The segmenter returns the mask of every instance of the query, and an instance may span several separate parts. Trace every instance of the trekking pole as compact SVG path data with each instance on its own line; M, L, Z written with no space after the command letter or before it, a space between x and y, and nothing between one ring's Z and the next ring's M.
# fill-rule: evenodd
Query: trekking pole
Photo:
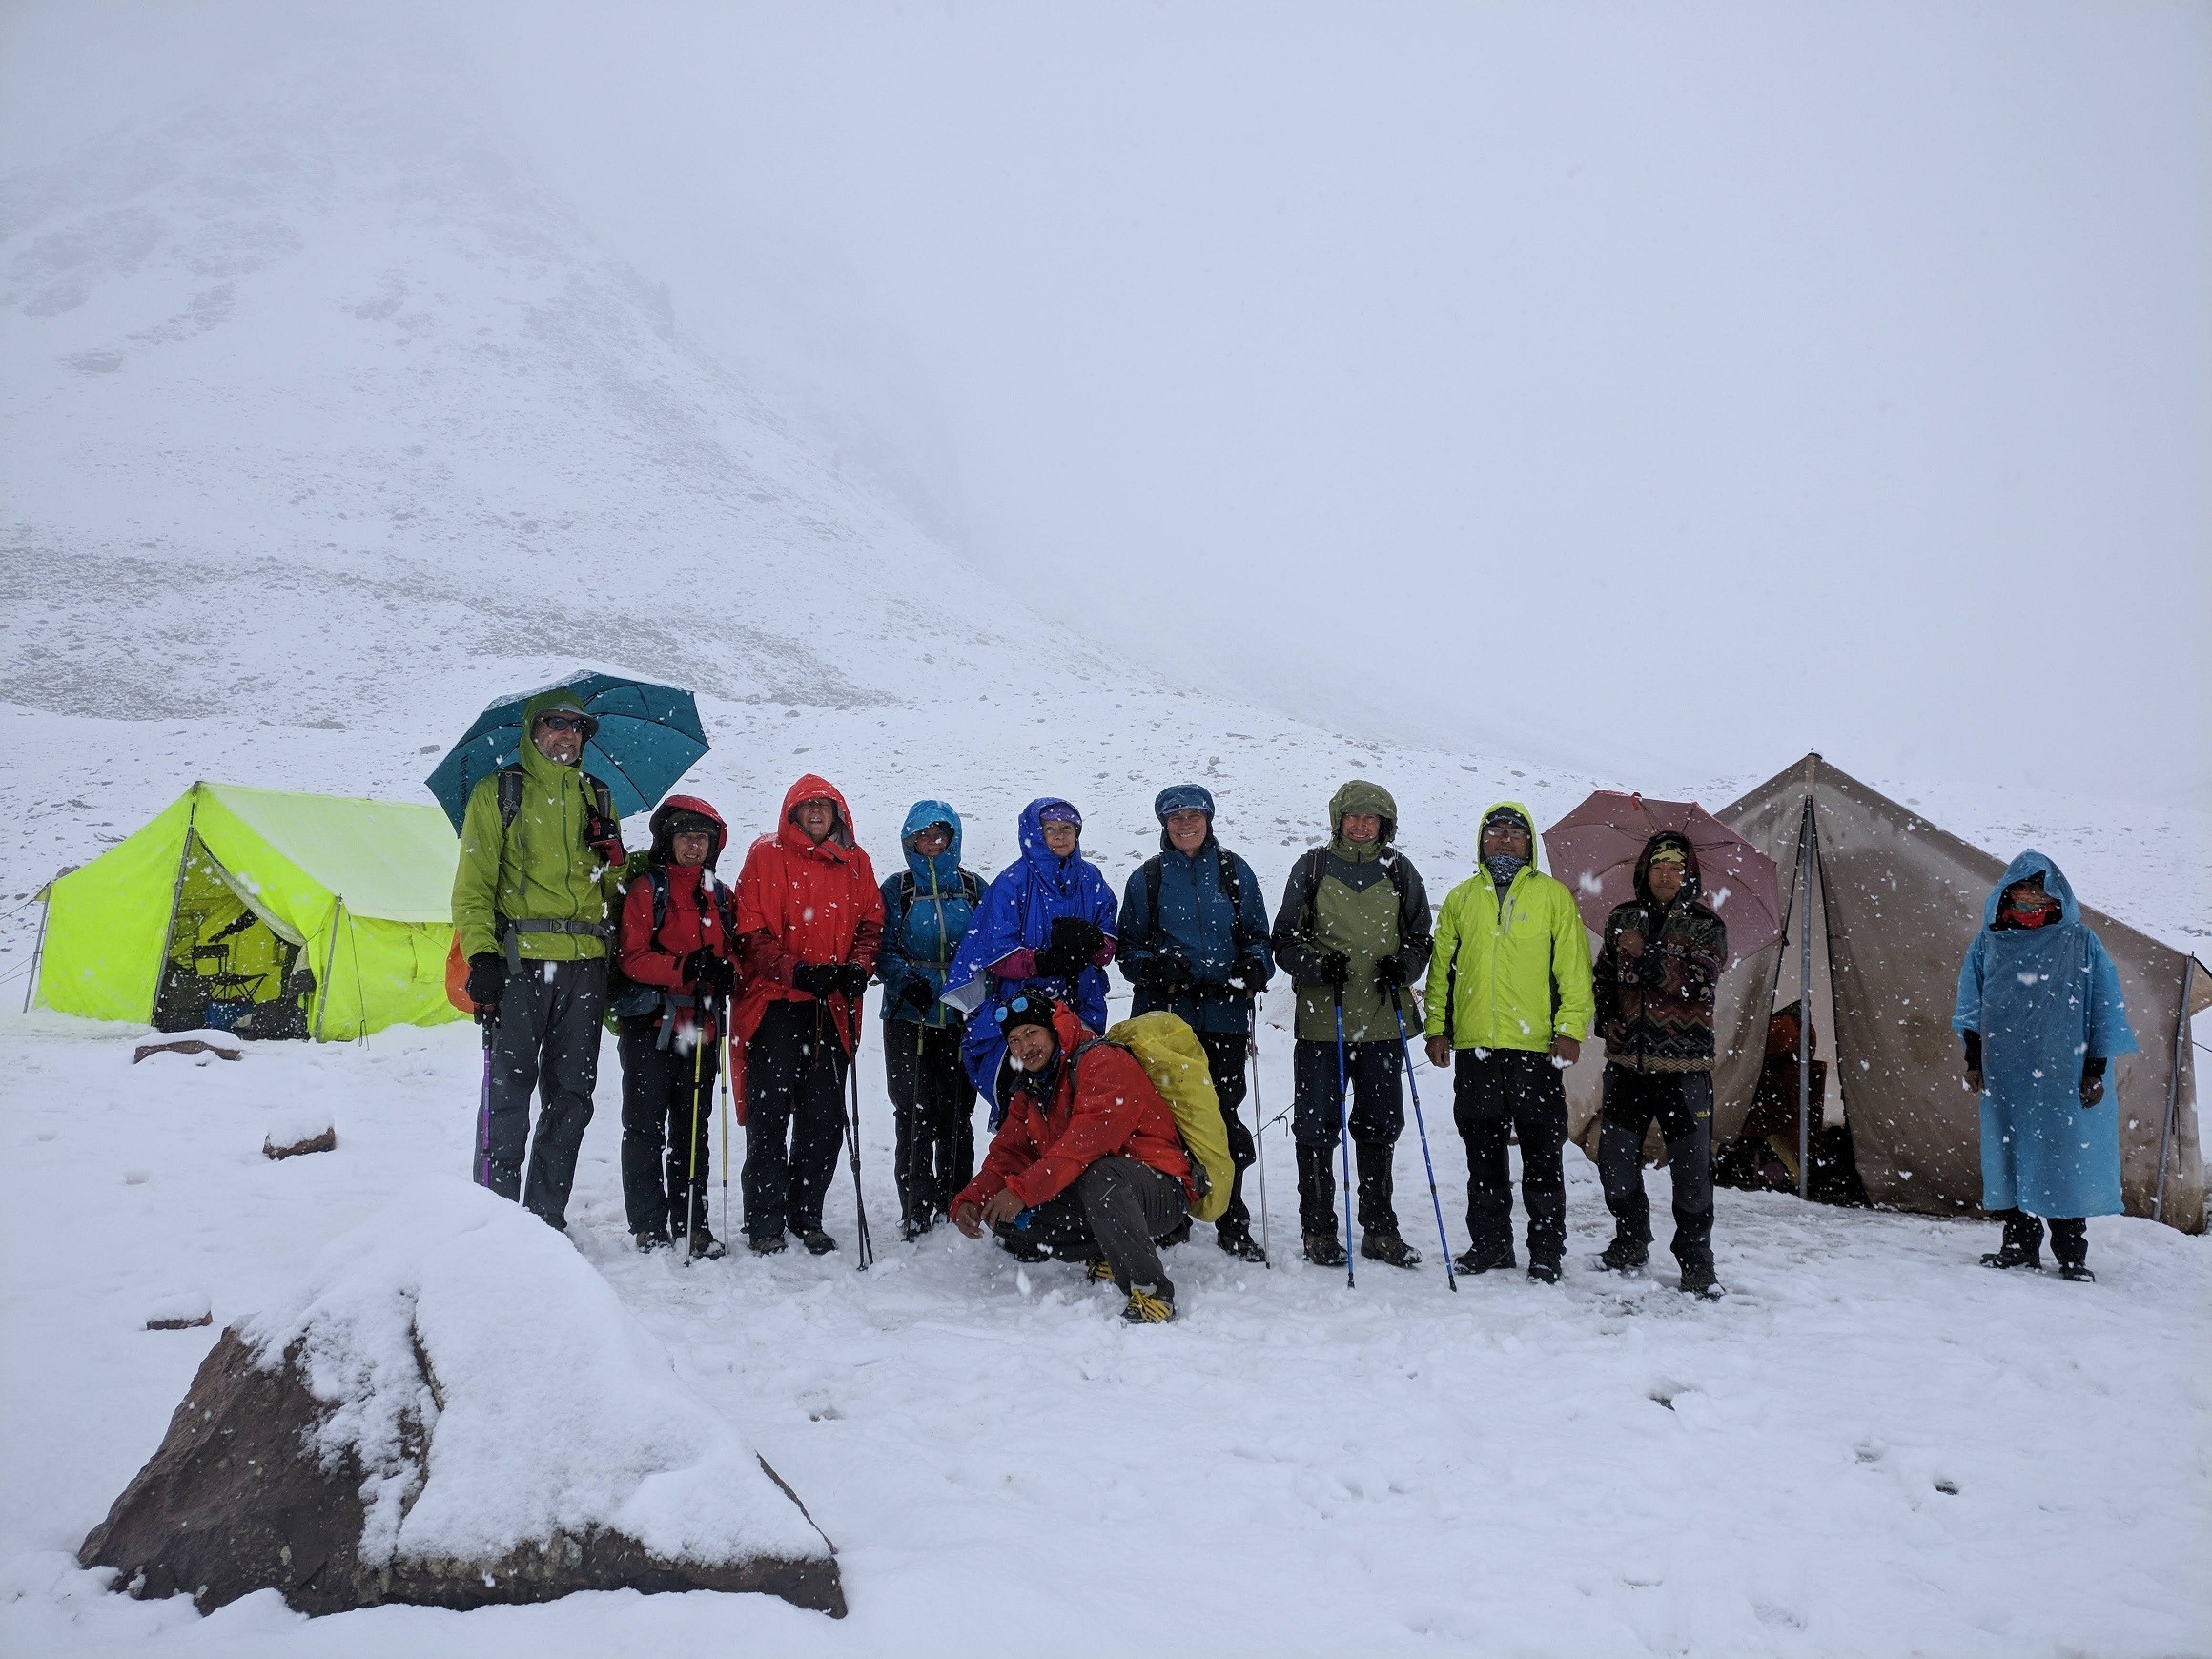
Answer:
M1264 1137L1263 1107L1260 1101L1259 1086L1260 1067L1257 1040L1258 1019L1258 995L1248 999L1248 1056L1252 1076L1251 1084L1256 1122L1260 1125L1255 1137L1255 1150L1259 1181L1262 1240L1263 1265L1272 1270L1272 1251L1264 1160Z
M860 1034L860 1013L855 1007L852 1051L849 1063L850 1113L847 1125L849 1153L854 1181L858 1235L858 1271L866 1271L874 1259L864 1198L860 1143L860 1115L857 1067Z
M1353 1205L1350 1141L1348 1124L1345 1046L1343 1032L1342 988L1341 984L1333 987L1340 1113L1340 1137L1343 1177L1343 1198L1345 1218L1345 1247L1348 1288L1355 1288L1355 1253L1352 1247Z
M1392 1005L1400 1034L1407 1079L1409 1084L1427 1178L1440 1237L1440 1248L1450 1289L1456 1294L1456 1280L1427 1139L1408 1037L1399 1004L1394 994Z
M698 1215L699 1204L698 1157L700 1136L701 1089L703 1080L703 1056L706 1039L704 1028L695 1025L693 1035L694 1065L693 1069L690 1137L687 1148L687 1171L684 1201L686 1243L684 1257L686 1266L697 1258L692 1230L704 1218Z
M478 1185L491 1187L490 1138L490 1106L493 1043L495 1019L480 1011L476 1016L482 1034L482 1064L478 1132L477 1166L472 1176Z
M730 1052L731 1034L727 1024L726 1000L717 1000L716 1021L721 1042L721 1096L722 1105L721 1127L722 1238L727 1239L731 1237L729 1219L729 1122L731 1111Z

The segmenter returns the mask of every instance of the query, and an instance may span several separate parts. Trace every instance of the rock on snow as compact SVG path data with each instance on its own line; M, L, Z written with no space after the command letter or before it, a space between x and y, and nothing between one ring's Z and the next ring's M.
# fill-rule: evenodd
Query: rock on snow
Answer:
M584 1588L764 1590L841 1616L845 1606L833 1550L792 1494L721 1418L676 1378L667 1350L641 1327L570 1244L526 1212L456 1178L427 1178L327 1249L289 1301L228 1329L203 1363L160 1448L82 1545L81 1563L112 1567L133 1595L192 1594L203 1611L271 1586L301 1611L327 1612L396 1600L453 1607L545 1600Z

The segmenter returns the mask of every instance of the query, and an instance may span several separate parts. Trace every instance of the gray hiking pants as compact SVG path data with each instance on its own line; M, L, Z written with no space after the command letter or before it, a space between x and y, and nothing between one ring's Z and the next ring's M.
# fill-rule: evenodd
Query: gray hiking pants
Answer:
M487 1052L487 1073L478 1125L474 1178L505 1198L520 1200L548 1224L563 1230L579 1149L592 1112L606 977L604 958L557 962L524 960L521 971L507 973ZM534 1091L543 1098L535 1137L530 1137L530 1105ZM527 1186L522 1174L526 1144L529 1154Z
M1125 1293L1134 1285L1145 1285L1172 1300L1175 1288L1165 1273L1156 1242L1182 1222L1188 1203L1182 1182L1139 1161L1118 1156L1098 1158L1056 1197L1030 1212L1026 1230L1002 1222L994 1229L1003 1237L1040 1245L1058 1254L1094 1251L1111 1266L1116 1286Z

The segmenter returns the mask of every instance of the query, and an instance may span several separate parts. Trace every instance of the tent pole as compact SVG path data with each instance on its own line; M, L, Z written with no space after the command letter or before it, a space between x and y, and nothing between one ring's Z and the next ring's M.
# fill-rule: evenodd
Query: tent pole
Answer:
M42 895L41 915L30 967L23 1007L23 1013L29 1014L37 981L44 939L51 914L51 894L52 882L51 880ZM2186 987L2184 983L2184 1009L2186 1000Z
M149 1009L148 1023L153 1025L158 1011L158 999L181 900L181 891L189 866L191 850L195 830L196 811L201 783L196 780L190 793L190 801L168 921L162 935L160 962L157 966L152 1002Z
M2178 1111L2179 1086L2190 1024L2189 1011L2190 992L2196 963L2193 955L2185 960L2181 988L2167 1100L2161 1130L2156 1185L2152 1213L2153 1221L2161 1221L2171 1139Z
M323 1041L324 1021L332 990L336 948L339 924L343 917L344 902L341 894L337 896L331 923L331 935L317 1010L314 1041Z
M1798 1092L1799 1118L1799 1195L1802 1200L1810 1198L1810 1146L1812 996L1811 992L1812 961L1811 917L1812 906L1813 802L1810 791L1806 797L1800 823L1799 874L1798 889L1803 897L1804 911L1800 918L1799 956L1800 975L1800 1022Z

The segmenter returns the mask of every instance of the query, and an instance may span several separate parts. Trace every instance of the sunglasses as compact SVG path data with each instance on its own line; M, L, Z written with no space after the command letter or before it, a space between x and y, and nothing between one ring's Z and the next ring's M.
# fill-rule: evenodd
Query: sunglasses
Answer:
M993 1007L993 1019L1001 1028L1007 1024L1012 1014L1018 1013L1026 1013L1034 1007L1042 1008L1047 1005L1040 999L1034 999L1025 994L1017 996L1009 1003Z
M580 732L588 729L589 723L585 717L557 714L540 716L539 725L550 731L563 733L574 731Z

